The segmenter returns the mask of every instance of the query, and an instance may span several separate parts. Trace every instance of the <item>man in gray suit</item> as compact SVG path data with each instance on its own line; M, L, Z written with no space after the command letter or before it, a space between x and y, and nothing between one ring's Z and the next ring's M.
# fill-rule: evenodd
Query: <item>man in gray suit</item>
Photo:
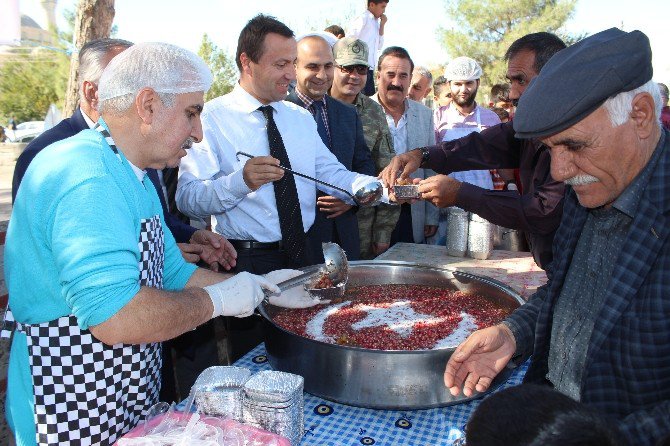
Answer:
M365 140L361 121L354 107L335 100L326 94L331 87L334 75L334 57L329 43L322 37L315 35L309 35L298 40L296 66L296 89L288 95L287 100L305 108L313 114L322 141L348 170L372 176L376 174L375 166ZM355 208L339 199L320 192L317 195L317 206L314 224L307 235L307 254L311 259L310 263L324 263L321 243L334 241L342 246L349 260L358 260L360 251L358 225Z
M384 110L393 140L395 152L399 155L412 148L435 144L435 140L431 109L407 97L414 65L407 51L400 47L387 47L379 57L377 74L378 92L371 98L380 104ZM399 221L392 235L391 244L399 242L424 243L426 238L436 234L439 212L435 206L425 201L419 201L413 204L403 204ZM424 179L435 174L432 170L418 169L411 177Z

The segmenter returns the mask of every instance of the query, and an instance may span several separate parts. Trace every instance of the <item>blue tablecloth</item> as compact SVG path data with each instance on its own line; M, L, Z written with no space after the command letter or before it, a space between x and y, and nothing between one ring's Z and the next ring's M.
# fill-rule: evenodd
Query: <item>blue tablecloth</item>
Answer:
M304 420L305 434L300 445L339 446L369 445L386 446L413 445L451 445L453 441L463 436L464 427L470 416L479 404L481 399L441 408L409 411L378 410L355 407L336 403L305 393L305 415ZM272 369L267 361L264 344L260 344L233 365L249 368L253 372ZM527 363L515 370L509 379L499 389L520 384L527 369Z

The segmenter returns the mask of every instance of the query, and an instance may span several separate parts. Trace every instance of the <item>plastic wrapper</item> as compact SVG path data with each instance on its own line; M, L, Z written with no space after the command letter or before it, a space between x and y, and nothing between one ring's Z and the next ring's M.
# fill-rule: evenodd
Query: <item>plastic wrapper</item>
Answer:
M243 419L245 423L270 431L288 438L292 445L298 445L304 431L304 401L303 392L304 380L301 376L283 372L271 371L261 371L248 380L243 389Z
M243 424L228 418L210 417L196 413L185 413L176 411L165 403L161 403L150 410L146 420L117 441L116 446L152 446L175 445L204 446L290 446L290 441L282 436L251 426Z

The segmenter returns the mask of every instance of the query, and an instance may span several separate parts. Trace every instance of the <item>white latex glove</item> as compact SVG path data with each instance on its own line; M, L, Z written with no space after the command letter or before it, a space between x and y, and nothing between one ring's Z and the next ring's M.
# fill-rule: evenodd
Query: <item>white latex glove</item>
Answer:
M263 301L265 295L263 290L267 290L273 293L279 293L279 288L270 281L260 276L251 274L247 272L241 272L228 279L210 286L204 287L212 301L214 308L212 318L223 315L228 316L245 317L251 315L256 307Z
M269 297L270 304L277 306L288 308L306 308L321 304L330 303L326 301L312 298L307 291L304 290L303 284L298 284L291 288L280 293L275 293ZM283 269L270 272L263 276L270 281L276 284L305 273L303 271L288 269Z

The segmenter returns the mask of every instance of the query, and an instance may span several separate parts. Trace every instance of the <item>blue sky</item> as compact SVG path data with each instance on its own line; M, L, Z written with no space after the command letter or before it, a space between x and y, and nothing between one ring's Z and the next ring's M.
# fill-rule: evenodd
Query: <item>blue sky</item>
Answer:
M366 0L188 0L115 0L117 36L136 42L145 41L166 41L196 51L205 32L215 43L233 53L239 31L249 19L259 12L271 14L288 24L297 34L323 28L327 25L335 23L342 25L365 8ZM650 38L654 55L655 80L670 84L670 52L667 48L670 38L670 0L578 0L575 16L566 25L567 31L590 34L614 26L627 30L640 29ZM437 27L449 24L443 0L391 0L387 8L388 21L384 44L405 46L417 63L429 66L448 62L449 56L438 43ZM40 23L44 20L38 0L20 0L20 9ZM61 16L62 9L74 7L76 0L58 0L57 15Z

